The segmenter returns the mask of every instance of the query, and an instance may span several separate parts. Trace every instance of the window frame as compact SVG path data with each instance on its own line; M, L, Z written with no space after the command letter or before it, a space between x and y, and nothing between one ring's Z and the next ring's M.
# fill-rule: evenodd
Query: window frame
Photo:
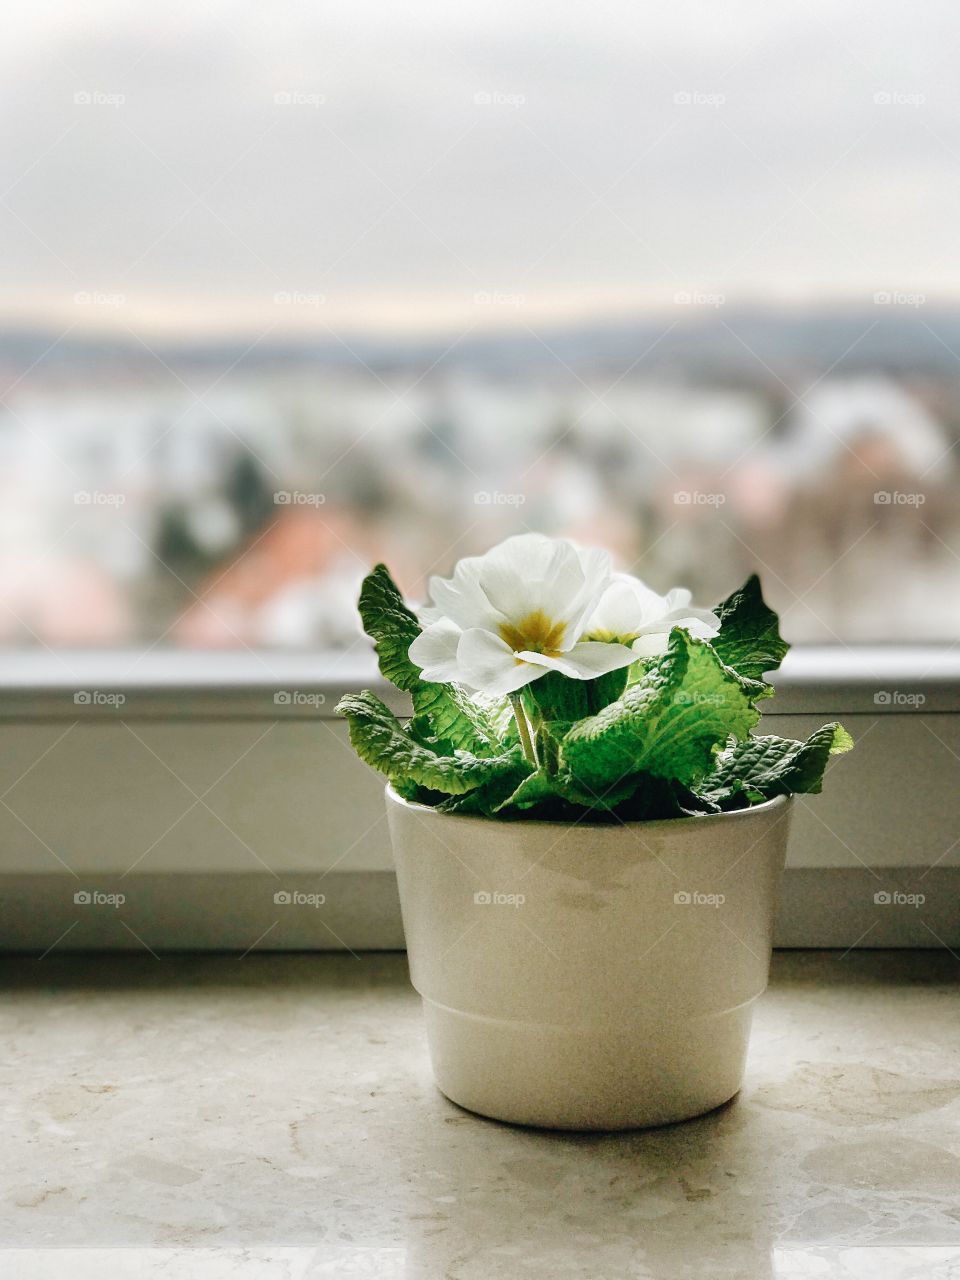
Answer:
M6 653L0 678L0 758L7 758L0 812L0 948L10 950L108 950L395 949L404 943L378 779L354 757L334 708L342 693L370 686L401 715L405 698L383 682L367 653L54 652L26 650ZM841 719L862 745L834 762L824 796L798 799L775 942L781 946L960 946L960 920L953 909L960 889L960 840L948 841L950 830L960 831L960 653L957 646L835 646L795 648L774 678L778 695L766 707L760 731L801 737L826 719ZM122 792L149 796L192 757L202 759L209 746L211 759L255 750L256 772L231 802L247 813L241 824L218 800L198 802L210 829L207 846L194 834L188 850L178 849L176 834L131 868L130 834L140 820L135 805L115 820ZM71 896L85 886L127 898L123 911L85 911ZM40 831L19 810L17 789L27 776L33 797L51 797ZM323 911L278 911L274 893L324 894ZM878 908L874 894L923 894L923 906ZM257 791L275 803L269 823L261 822ZM90 830L103 833L100 845L80 848ZM74 735L69 752L57 746L66 734ZM190 782L182 800L191 811Z

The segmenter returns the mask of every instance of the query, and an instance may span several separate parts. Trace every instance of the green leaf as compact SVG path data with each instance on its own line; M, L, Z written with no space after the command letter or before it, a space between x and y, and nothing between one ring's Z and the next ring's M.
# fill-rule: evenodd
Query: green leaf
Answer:
M416 717L427 717L431 724L433 735L452 750L466 749L482 755L492 754L499 749L498 737L487 715L458 686L422 681L419 667L409 659L408 649L421 630L420 622L405 603L386 566L379 563L363 581L358 606L364 629L374 641L381 673L398 688L411 693Z
M708 642L693 638L679 627L671 632L667 653L618 699L598 714L574 726L562 740L562 759L578 783L599 792L634 773L644 772L690 785L712 768L715 750L731 736L744 739L760 716L734 673L724 666Z
M631 667L621 667L588 681L583 682L586 688L590 712L596 714L623 694L628 683Z
M447 797L437 806L438 810L447 813L488 817L499 816L499 812L504 802L517 788L531 768L529 764L520 753L515 757L516 765L512 771L506 771L464 794Z
M363 760L392 780L396 779L405 785L410 783L449 795L463 794L501 775L511 775L522 766L522 754L516 746L500 756L481 758L463 750L451 755L441 755L414 739L382 701L369 691L343 696L336 710L348 720L351 744Z
M577 721L590 713L585 682L569 678L556 671L548 671L545 675L527 685L523 690L523 699L535 725L545 721Z
M364 630L374 640L381 674L398 688L405 691L412 691L420 681L420 669L409 659L408 650L413 641L421 632L420 624L414 613L407 607L386 566L379 563L364 580L361 589L358 607Z
M764 602L759 579L754 573L743 586L714 609L721 622L719 634L711 642L723 662L745 677L759 681L763 679L764 673L777 669L790 646L780 636L778 615Z
M411 690L415 715L428 718L437 738L454 750L468 750L480 755L491 755L501 750L496 732L485 712L456 685L421 682Z
M699 794L710 801L724 805L742 795L752 802L793 793L820 793L828 756L849 751L854 744L848 732L835 721L815 731L805 742L773 736L759 736L729 747L719 754L715 770L704 779L697 789Z
M621 696L627 684L629 668L624 667L589 680L573 679L553 670L525 687L523 694L525 703L535 724L542 722L559 721L575 722L598 712Z
M567 770L553 775L541 770L523 779L515 790L499 807L497 813L509 808L525 810L556 800L581 809L591 809L599 811L611 811L631 795L637 787L637 780L634 776L623 780L603 793L594 793L581 786Z
M501 750L506 746L519 741L519 733L512 705L508 697L490 695L482 693L473 693L470 700L490 726L494 739Z

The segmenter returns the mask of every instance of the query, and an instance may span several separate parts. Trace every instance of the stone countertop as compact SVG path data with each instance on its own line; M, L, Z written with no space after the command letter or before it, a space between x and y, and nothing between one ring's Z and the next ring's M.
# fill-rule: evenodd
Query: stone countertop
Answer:
M0 1274L6 1279L310 1280L375 1276L379 1280L566 1280L728 1280L862 1277L877 1280L957 1280L960 1268L960 962L949 952L854 952L775 954L771 987L757 1009L745 1088L734 1102L701 1119L650 1131L613 1135L551 1134L484 1121L447 1102L433 1086L418 1006L401 953L223 956L58 956L0 959L3 1092L0 1230Z

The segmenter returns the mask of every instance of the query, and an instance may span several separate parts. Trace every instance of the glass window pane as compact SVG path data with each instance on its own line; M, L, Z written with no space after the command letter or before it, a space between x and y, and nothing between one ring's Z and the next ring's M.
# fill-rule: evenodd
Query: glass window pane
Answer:
M693 4L526 7L495 1L259 5L12 0L2 49L0 171L0 646L343 649L358 641L355 590L372 561L386 559L410 594L423 595L427 576L511 533L533 528L603 544L659 590L681 582L709 605L757 569L795 642L955 641L960 633L960 311L949 275L958 209L953 12L946 6L915 16L885 0L870 12L746 0L731 10Z

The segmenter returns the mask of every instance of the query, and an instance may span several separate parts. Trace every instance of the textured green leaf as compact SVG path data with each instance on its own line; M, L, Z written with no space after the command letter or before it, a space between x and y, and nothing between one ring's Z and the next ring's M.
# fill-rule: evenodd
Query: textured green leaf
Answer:
M764 601L758 575L752 575L743 586L719 605L715 611L721 622L719 634L711 642L723 662L748 679L761 681L765 673L777 669L790 646L779 634L779 617Z
M364 761L388 777L450 795L463 794L501 775L511 775L522 766L522 753L515 747L498 756L482 758L463 750L451 755L441 755L414 739L382 701L370 692L346 695L338 704L337 711L348 719L350 739L355 750Z
M562 740L562 759L577 782L599 792L633 773L643 772L689 785L711 769L716 748L730 737L745 738L760 716L734 673L726 668L708 642L694 638L678 627L671 634L667 653L617 700L599 713L574 726Z
M515 791L529 771L530 766L520 753L516 758L515 768L511 771L507 770L470 791L461 795L451 796L443 800L437 807L441 812L490 817L497 815L504 802Z
M358 605L364 629L374 641L381 673L398 688L411 693L415 716L427 718L431 723L433 735L452 750L465 749L485 756L499 750L497 735L486 713L457 686L421 681L419 668L409 658L408 649L421 630L420 622L405 603L386 566L379 563L363 582Z
M420 669L409 659L408 650L413 641L420 633L421 627L414 613L407 607L386 566L379 563L364 580L361 589L358 607L364 630L374 640L381 674L399 689L410 692L420 681Z
M429 719L436 737L454 750L465 749L480 755L495 754L500 748L494 728L484 711L456 685L421 681L411 690L415 714Z
M545 721L561 720L576 721L591 713L586 688L587 682L569 678L556 671L550 671L543 676L527 685L523 691L523 699L535 724Z
M511 808L526 810L556 801L582 809L593 809L599 811L612 811L636 790L637 784L636 776L624 779L602 792L593 792L578 783L568 771L552 774L540 770L523 779L513 793L507 797L499 807L498 812Z
M716 803L725 804L739 795L755 800L795 793L820 793L828 756L849 751L854 741L843 727L834 722L821 727L805 741L769 736L759 736L729 747L719 754L715 770L704 779L697 789L700 795Z

